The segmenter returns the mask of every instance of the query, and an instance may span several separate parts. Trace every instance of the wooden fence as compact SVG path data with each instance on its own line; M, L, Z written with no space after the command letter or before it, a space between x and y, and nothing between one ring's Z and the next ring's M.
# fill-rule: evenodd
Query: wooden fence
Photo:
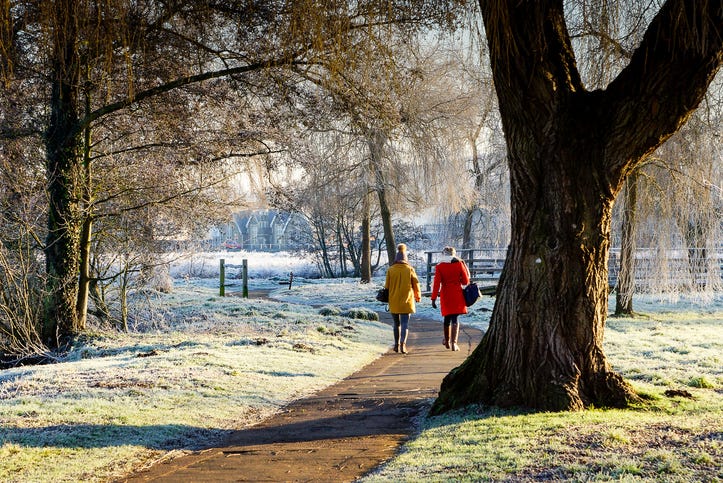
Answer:
M482 292L486 294L493 294L496 288L505 261L506 249L487 248L485 249L463 249L457 250L457 256L465 261L469 269L471 279L479 285ZM432 282L434 274L434 268L438 262L442 257L442 251L426 251L426 292L430 292L432 288Z
M640 291L659 290L682 290L699 289L708 287L719 288L723 282L723 253L711 253L702 249L693 248L688 250L660 250L638 249L635 255L635 288ZM488 248L457 250L457 255L467 263L470 271L471 279L477 283L485 294L494 294L505 261L506 249ZM426 251L426 292L431 292L435 265L443 258L442 251ZM610 253L608 278L611 290L615 288L619 271L619 249L613 248Z

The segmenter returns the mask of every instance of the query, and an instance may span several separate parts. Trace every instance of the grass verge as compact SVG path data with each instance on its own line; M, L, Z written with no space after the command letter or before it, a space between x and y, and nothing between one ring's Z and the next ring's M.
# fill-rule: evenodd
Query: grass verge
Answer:
M212 289L182 288L162 297L152 323L135 333L98 332L79 341L59 364L20 367L0 372L0 482L42 482L110 481L156 461L219 443L230 431L251 425L275 412L290 401L314 393L366 365L387 349L388 332L379 321L361 319L377 315L370 310L342 311L337 315L320 315L318 309L289 303L214 296Z
M535 413L474 406L422 421L418 436L403 447L399 455L361 481L367 482L476 481L587 481L712 482L723 481L723 311L716 307L693 310L685 305L660 307L652 302L645 305L648 311L634 318L609 319L604 346L609 361L646 399L645 404L629 410L592 409L579 412Z

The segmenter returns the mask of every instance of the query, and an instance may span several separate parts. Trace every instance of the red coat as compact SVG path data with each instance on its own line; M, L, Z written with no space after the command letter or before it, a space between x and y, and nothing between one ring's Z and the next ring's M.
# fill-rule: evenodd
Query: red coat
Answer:
M467 268L463 261L454 258L449 262L441 262L436 265L431 299L435 301L439 294L441 303L440 307L442 316L457 314L466 314L467 310L462 289L463 286L469 284L469 273Z

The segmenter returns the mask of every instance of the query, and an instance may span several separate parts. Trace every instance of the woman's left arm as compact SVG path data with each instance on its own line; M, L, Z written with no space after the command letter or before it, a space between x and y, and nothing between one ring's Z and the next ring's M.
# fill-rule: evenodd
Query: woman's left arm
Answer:
M411 272L411 281L412 289L414 294L414 298L416 302L420 302L421 300L421 293L420 286L418 278L414 269L412 267Z
M462 266L461 283L463 285L468 285L470 282L471 277L470 274L469 270L464 260L460 259Z

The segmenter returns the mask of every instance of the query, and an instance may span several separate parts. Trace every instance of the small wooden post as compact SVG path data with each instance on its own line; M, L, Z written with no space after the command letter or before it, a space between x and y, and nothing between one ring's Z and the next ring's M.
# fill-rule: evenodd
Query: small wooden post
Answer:
M429 291L431 290L432 278L432 261L433 253L431 252L427 252L427 262L426 285L426 290Z
M293 272L290 272L289 281L289 291L292 287L293 279Z
M220 259L220 278L219 293L221 297L225 296L225 261L224 259Z
M242 298L248 298L248 266L247 259L243 259L242 262Z
M472 281L472 275L474 272L474 260L475 256L474 254L475 250L474 249L470 249L468 253L467 265L468 265L470 281Z

